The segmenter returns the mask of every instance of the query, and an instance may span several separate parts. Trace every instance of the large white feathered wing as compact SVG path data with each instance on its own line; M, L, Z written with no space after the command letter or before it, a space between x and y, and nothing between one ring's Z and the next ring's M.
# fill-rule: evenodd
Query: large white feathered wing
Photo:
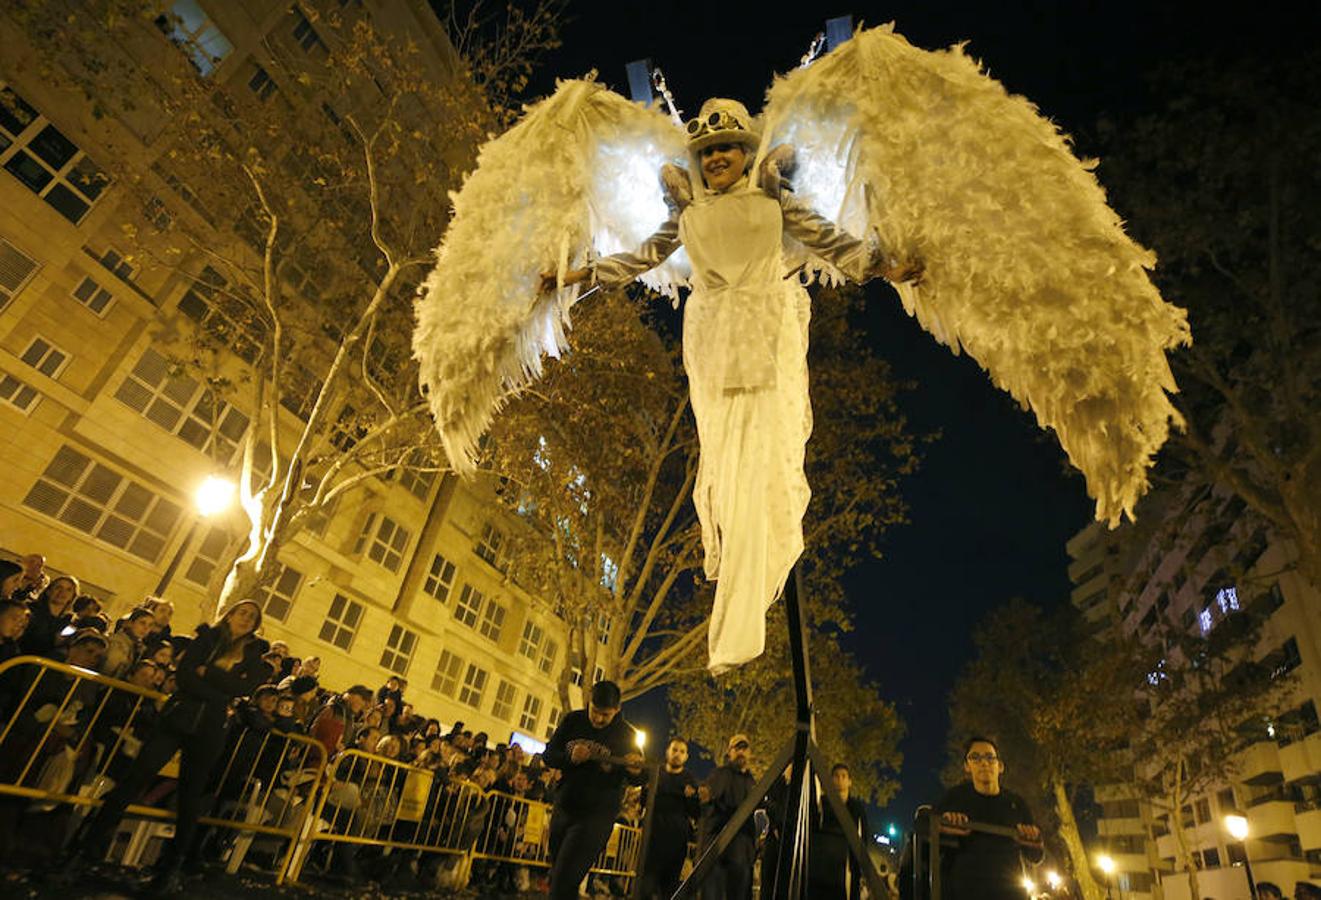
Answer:
M658 174L662 163L684 160L683 133L663 114L628 101L591 80L562 81L552 96L528 108L519 123L481 148L477 167L452 196L453 218L436 253L437 261L418 297L413 348L420 365L420 380L452 466L462 474L473 472L478 442L507 396L540 375L544 354L557 355L565 348L565 333L576 292L537 296L539 273L547 268L580 266L590 254L604 255L640 245L668 216ZM670 295L687 277L682 257L646 274L647 285Z
M899 288L906 309L930 333L957 353L962 347L988 371L994 383L1034 412L1040 425L1055 431L1070 460L1084 475L1099 518L1115 525L1147 489L1147 469L1178 416L1166 393L1176 390L1164 351L1190 340L1184 311L1163 301L1147 276L1155 255L1128 238L1088 165L1073 156L1067 139L1024 98L1010 95L958 47L936 53L917 49L887 27L862 31L810 66L776 80L767 97L763 149L787 142L797 149L796 189L813 208L859 235L873 229L893 257L921 257L927 266L922 286Z

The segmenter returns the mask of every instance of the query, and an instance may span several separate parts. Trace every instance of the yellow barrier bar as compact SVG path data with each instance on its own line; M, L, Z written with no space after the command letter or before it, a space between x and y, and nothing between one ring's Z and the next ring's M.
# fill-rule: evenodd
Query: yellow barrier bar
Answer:
M20 656L0 664L0 680L19 681L30 668L33 675L0 732L0 794L89 809L101 805L97 798L69 791L89 788L100 778L109 779L116 765L132 766L137 753L126 753L133 728L141 724L145 710L159 706L168 698L161 693L43 657ZM266 731L250 766L236 772L235 763L253 735L246 729L226 734L235 743L225 766L210 783L219 803L232 804L238 817L210 815L199 818L201 824L246 834L260 834L285 840L288 845L274 872L278 883L284 881L301 831L325 772L325 751L320 743L306 736ZM286 786L283 803L273 809L270 805L282 776L310 771L307 803L298 802L299 782ZM170 810L134 804L126 809L130 817L170 820L175 816ZM268 769L261 769L274 740L282 742ZM285 767L295 752L303 768L297 771ZM69 754L62 767L54 765L58 754ZM149 733L131 739L146 742ZM123 714L123 721L106 721Z

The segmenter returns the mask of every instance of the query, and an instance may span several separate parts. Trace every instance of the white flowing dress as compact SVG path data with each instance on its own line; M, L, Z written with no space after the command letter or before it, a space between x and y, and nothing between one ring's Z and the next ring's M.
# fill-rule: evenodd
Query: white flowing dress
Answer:
M753 659L765 650L765 613L782 591L789 572L803 550L802 521L811 495L804 471L805 448L813 423L808 391L807 353L810 299L794 273L787 272L783 244L787 234L854 280L864 280L873 259L868 246L782 192L778 202L743 179L722 193L705 193L672 217L636 251L601 258L594 267L596 281L608 287L624 284L663 261L682 244L692 263L693 283L683 314L683 356L701 448L693 499L701 526L706 577L717 582L709 632L709 669L716 674Z

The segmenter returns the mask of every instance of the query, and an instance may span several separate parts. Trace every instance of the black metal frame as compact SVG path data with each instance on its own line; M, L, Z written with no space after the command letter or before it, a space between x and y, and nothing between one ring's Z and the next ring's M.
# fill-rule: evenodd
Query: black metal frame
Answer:
M812 800L812 769L828 774L829 768L814 739L814 718L809 659L801 597L801 576L796 565L787 580L784 592L796 699L796 724L794 736L781 749L753 790L698 859L688 878L681 885L670 900L692 900L726 848L764 800L791 763L792 768L781 829L779 853L770 885L763 882L761 897L776 900L807 900L807 868ZM850 853L874 898L887 895L842 800L829 790L823 790L826 805L840 825ZM651 812L648 808L633 897L639 898L651 825ZM652 798L658 771L653 775Z

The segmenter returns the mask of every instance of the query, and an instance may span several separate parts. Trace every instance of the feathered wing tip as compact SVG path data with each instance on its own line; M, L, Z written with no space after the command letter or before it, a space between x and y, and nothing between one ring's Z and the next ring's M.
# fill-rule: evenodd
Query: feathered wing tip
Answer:
M792 142L798 154L797 188L816 209L859 235L873 230L893 258L923 258L927 268L921 287L900 286L904 306L923 328L956 353L965 350L1044 427L1055 431L1072 464L1084 474L1098 517L1114 527L1146 490L1151 459L1181 420L1167 396L1176 390L1165 351L1191 342L1185 311L1163 301L1147 275L1156 257L1127 236L1088 165L1074 157L1067 138L1023 97L1010 95L958 46L939 52L920 51L887 27L863 31L817 62L777 80L768 93L765 146Z
M451 464L463 475L474 472L478 443L507 397L541 375L544 355L563 352L576 292L537 296L540 271L581 266L591 254L606 254L637 245L665 220L667 213L658 177L661 164L683 157L683 136L666 116L623 99L590 79L561 82L552 96L528 108L519 123L481 148L477 167L452 195L453 218L436 253L436 264L418 293L413 351L420 364L420 381ZM649 274L648 285L672 295L688 274L673 262Z

